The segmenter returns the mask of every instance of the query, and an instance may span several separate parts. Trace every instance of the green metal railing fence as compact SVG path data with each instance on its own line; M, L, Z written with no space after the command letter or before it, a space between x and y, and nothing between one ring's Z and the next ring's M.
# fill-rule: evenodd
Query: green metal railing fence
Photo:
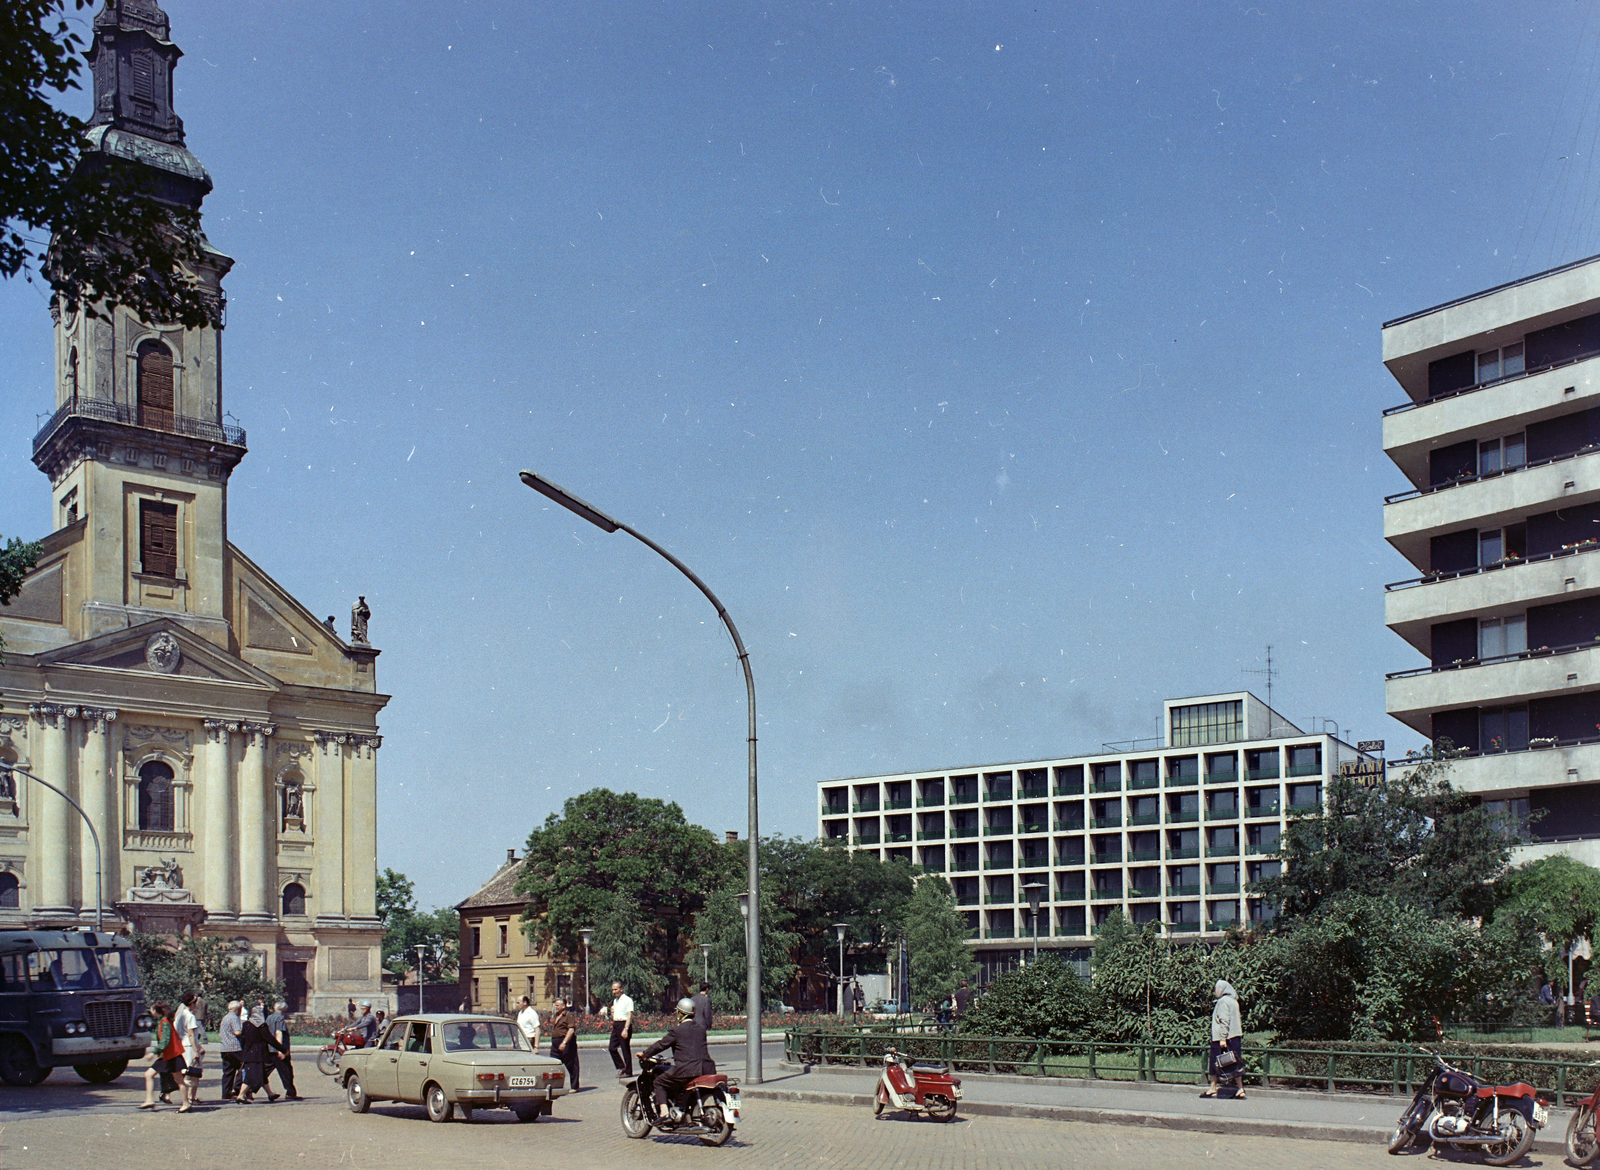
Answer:
M940 1031L934 1023L900 1022L839 1029L794 1029L785 1032L785 1059L791 1063L860 1066L878 1064L890 1046L918 1060L937 1060L965 1072L1113 1081L1190 1084L1205 1080L1209 1046L1136 1042L1046 1041L1015 1037L980 1037ZM1244 1047L1245 1077L1253 1085L1326 1090L1382 1091L1409 1096L1431 1068L1432 1056L1425 1050L1351 1046L1338 1048ZM1600 1061L1547 1059L1451 1052L1448 1040L1438 1051L1445 1060L1485 1084L1528 1082L1559 1108L1591 1094L1600 1084Z

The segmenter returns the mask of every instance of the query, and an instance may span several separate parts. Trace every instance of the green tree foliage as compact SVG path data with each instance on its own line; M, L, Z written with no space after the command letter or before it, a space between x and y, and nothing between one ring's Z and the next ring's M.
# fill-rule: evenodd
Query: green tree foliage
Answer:
M1523 914L1561 956L1580 939L1593 936L1597 919L1600 915L1600 871L1559 853L1532 861L1511 870L1496 885L1503 909L1497 915L1507 912ZM1565 962L1551 962L1547 968L1547 975L1557 987L1567 990L1568 974Z
M1369 789L1342 777L1330 781L1324 808L1289 821L1279 852L1285 872L1254 887L1259 895L1280 902L1282 915L1288 919L1314 914L1325 902L1353 894L1385 898L1439 915L1486 916L1493 908L1491 882L1505 870L1511 849L1504 823L1449 786L1447 752L1421 755L1414 766L1392 773L1387 783Z
M713 1008L719 1012L744 1013L747 1003L745 920L738 907L738 894L748 889L748 843L728 842L721 846L720 886L709 895L705 905L695 916L692 938L684 953L691 984L698 985L703 964L700 943L712 944L710 960ZM803 939L793 928L796 917L795 877L804 883L807 873L808 843L768 837L760 844L760 912L763 1010L783 1002L797 970L796 958Z
M209 1025L214 1028L232 999L252 1004L259 995L269 1004L282 994L282 985L265 977L260 960L228 939L213 937L193 937L182 939L174 949L168 936L133 932L134 941L147 1001L164 1001L175 1008L182 994L191 990L205 1001Z
M377 875L376 912L386 928L381 947L383 967L400 977L414 971L418 956L417 947L422 946L423 979L434 982L455 980L459 969L459 916L452 908L439 908L429 912L419 911L414 896L414 884L404 875L387 867Z
M0 605L9 606L11 599L19 592L24 579L36 564L42 548L39 542L24 542L14 537L8 540L0 551ZM3 639L0 639L0 649L3 649Z
M1287 1037L1324 1040L1401 1040L1435 1037L1439 1022L1463 1017L1486 1018L1507 1011L1531 965L1534 953L1509 920L1490 930L1457 916L1442 916L1394 898L1356 894L1330 901L1317 914L1302 918L1267 942L1276 984L1273 990L1277 1029Z
M96 166L79 166L85 122L57 107L58 97L81 88L83 42L68 21L69 13L91 6L87 0L25 0L7 0L0 13L0 177L0 277L44 275L67 310L94 313L124 304L147 321L179 322L192 327L219 321L220 307L189 272L207 253L198 211L161 202L141 168L98 158Z
M1099 1025L1099 1006L1096 991L1067 965L1050 956L1041 956L1040 961L1008 971L991 982L983 995L974 1001L961 1025L961 1032L977 1035L1026 1037L1033 1039L1081 1039L1095 1036Z
M977 963L966 941L966 922L957 909L952 889L944 877L930 874L920 879L906 907L904 925L909 955L911 1000L914 1005L926 1005L941 1002L955 990L962 979L971 979L976 973Z
M692 945L685 950L691 983L697 987L704 969L709 966L710 997L714 1011L721 1013L742 1013L746 1005L746 945L744 921L739 909L736 893L731 888L712 892L695 918ZM702 954L699 947L708 943L711 951Z
M708 830L687 823L679 804L599 788L566 800L561 813L552 815L529 835L524 865L516 889L528 899L524 915L541 942L551 942L568 954L581 953L580 929L593 926L612 908L617 894L634 901L647 935L643 955L653 970L666 972L682 958L681 942L689 920L702 903L708 883L725 870L725 857Z
M640 917L637 904L624 893L613 898L610 908L596 919L590 949L589 979L593 998L598 1002L608 1002L610 985L614 981L621 982L628 994L642 1005L658 1003L666 985L662 972L650 965L646 957L648 933Z

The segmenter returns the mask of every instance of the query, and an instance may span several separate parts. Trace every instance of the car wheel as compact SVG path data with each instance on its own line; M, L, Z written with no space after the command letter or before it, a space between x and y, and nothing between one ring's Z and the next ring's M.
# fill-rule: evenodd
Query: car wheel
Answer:
M0 1039L0 1078L5 1084L18 1087L27 1087L39 1084L49 1075L49 1069L39 1067L31 1046L23 1037L13 1036L5 1039Z
M129 1064L128 1059L120 1059L76 1065L73 1069L83 1080L92 1084L105 1084L121 1076Z
M366 1113L370 1108L371 1100L365 1092L357 1073L351 1072L347 1077L345 1083L347 1102L350 1111L357 1114Z
M526 1123L537 1122L544 1111L541 1104L537 1099L532 1101L521 1102L513 1106L513 1110L519 1121Z
M425 1105L429 1120L436 1123L448 1122L453 1118L455 1111L455 1104L450 1102L441 1086L430 1082L425 1090Z

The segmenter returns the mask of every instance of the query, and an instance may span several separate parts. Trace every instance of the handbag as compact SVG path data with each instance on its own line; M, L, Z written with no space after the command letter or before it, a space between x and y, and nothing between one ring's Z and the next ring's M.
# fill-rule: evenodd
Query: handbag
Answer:
M1219 1072L1231 1070L1240 1063L1240 1058L1231 1048L1224 1046L1219 1052L1215 1060L1215 1067Z

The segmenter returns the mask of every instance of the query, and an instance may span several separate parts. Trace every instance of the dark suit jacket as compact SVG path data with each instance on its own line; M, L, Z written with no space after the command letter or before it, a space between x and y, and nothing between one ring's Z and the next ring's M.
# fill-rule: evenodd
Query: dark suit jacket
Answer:
M675 1080L687 1081L700 1076L713 1074L716 1070L715 1064L709 1055L706 1030L693 1018L678 1023L663 1036L648 1047L643 1054L647 1059L671 1047L674 1062L668 1075Z
M695 1005L694 1021L708 1031L712 1021L712 1008L708 997L704 992L695 994L692 998Z

